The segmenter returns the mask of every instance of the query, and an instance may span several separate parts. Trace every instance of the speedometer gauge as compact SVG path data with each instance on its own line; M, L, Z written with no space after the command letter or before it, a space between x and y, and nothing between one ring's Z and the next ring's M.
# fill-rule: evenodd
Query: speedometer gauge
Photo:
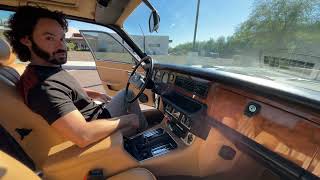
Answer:
M169 74L165 72L162 77L162 82L164 83L168 83L169 75Z

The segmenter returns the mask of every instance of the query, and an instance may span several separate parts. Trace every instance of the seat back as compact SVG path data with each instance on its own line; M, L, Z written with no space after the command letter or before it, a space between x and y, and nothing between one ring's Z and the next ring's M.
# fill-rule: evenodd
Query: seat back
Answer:
M0 56L0 97L1 101L0 106L0 125L4 127L7 132L14 138L34 162L37 168L41 168L48 156L48 153L51 147L65 141L65 139L60 136L42 117L34 113L24 104L23 99L18 92L16 88L16 84L20 77L19 73L14 69L15 65L14 60L10 59L16 57L12 55L9 44L2 39L0 39L0 49L1 47ZM27 135L23 137L20 135L25 133Z

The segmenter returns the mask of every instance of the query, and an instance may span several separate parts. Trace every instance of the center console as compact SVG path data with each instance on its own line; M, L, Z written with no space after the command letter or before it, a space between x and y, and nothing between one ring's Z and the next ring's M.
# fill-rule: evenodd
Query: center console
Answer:
M124 148L136 159L140 161L168 153L169 151L174 149L177 148L177 144L169 134L162 128L159 128L155 129L149 130L143 133L133 137L124 139Z
M184 144L188 146L192 144L197 136L198 137L205 139L209 131L206 127L205 119L206 111L206 106L196 101L187 98L181 95L176 93L163 95L164 111L165 120L164 121L159 128L154 128L132 137L124 138L124 148L136 159L140 161L159 156L167 153L177 148L178 146L176 142L182 140L178 144Z

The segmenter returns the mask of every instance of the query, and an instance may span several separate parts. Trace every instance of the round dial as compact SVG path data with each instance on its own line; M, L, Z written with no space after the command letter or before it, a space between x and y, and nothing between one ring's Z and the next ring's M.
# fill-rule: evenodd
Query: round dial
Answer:
M172 82L174 81L174 74L171 73L169 76L169 81Z
M164 83L168 83L169 75L168 73L164 73L162 79L163 84Z
M155 76L155 80L158 81L162 80L161 79L161 72L159 71L157 71Z

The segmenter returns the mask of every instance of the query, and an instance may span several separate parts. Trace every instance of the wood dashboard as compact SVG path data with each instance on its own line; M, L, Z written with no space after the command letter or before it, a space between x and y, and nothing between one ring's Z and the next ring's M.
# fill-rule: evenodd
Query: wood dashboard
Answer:
M158 71L154 78L155 82L164 85L161 90L162 92L169 91L174 91L188 97L207 105L207 115L211 120L219 122L223 124L264 147L316 176L320 176L320 156L319 152L320 138L320 130L318 122L320 122L320 117L319 113L307 109L299 106L294 106L290 103L272 98L263 97L246 90L240 89L219 83L198 78L172 71ZM174 80L178 76L185 76L196 81L200 81L209 84L206 96L202 97L192 92L188 89L177 87ZM259 109L257 113L251 116L245 113L248 107L252 103L258 106ZM168 76L167 79L163 79L164 76ZM163 75L167 73L169 75Z

